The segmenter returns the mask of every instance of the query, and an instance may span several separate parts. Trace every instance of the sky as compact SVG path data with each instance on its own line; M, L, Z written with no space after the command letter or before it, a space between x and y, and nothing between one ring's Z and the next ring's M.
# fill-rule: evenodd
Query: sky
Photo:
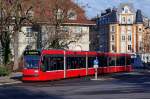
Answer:
M107 8L111 8L116 7L116 8L118 7L120 3L132 3L135 9L140 9L142 11L143 15L150 18L150 0L75 0L75 2L79 4L79 5L85 9L87 17L89 18L93 18L94 17L98 14L99 14Z

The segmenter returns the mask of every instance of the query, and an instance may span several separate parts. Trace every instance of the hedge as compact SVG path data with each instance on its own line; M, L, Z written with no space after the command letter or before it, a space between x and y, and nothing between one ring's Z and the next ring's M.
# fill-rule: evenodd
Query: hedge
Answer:
M0 76L6 76L10 74L10 72L6 67L0 66Z

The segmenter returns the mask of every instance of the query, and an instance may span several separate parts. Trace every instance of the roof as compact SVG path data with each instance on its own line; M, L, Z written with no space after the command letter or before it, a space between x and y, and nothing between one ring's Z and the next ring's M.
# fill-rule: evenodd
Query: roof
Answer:
M54 16L53 13L54 15L54 10L57 5L58 7L59 5L60 9L65 9L64 11L66 12L64 12L67 16L68 11L70 10L74 10L76 12L77 18L74 20L70 20L67 18L66 17L64 21L65 25L67 22L67 24L86 25L92 25L95 23L87 19L87 17L85 15L85 11L79 6L71 0L62 0L64 1L60 3L60 0L24 0L24 2L25 6L29 6L27 7L31 6L33 7L34 17L33 19L37 21L39 22L37 23L46 24L52 24L50 23L49 23Z
M78 19L80 20L69 20L65 23L63 24L72 25L96 25L96 22L94 21L86 20L82 20Z
M111 24L109 23L113 24L117 23L117 11L113 9L112 11L111 9L111 11L107 13L103 13L101 17L99 19L98 17L97 24L101 25L99 24Z
M143 23L143 17L141 11L142 10L137 10L136 15L136 21L134 22L138 23L136 24Z
M104 13L101 13L101 16L93 20L96 20L97 25L113 24L120 22L119 21L119 15L126 6L130 9L131 13L131 14L135 15L135 24L143 24L144 20L144 18L142 14L141 10L137 10L135 13L135 9L134 9L132 4L128 3L123 3L117 8L119 9L109 9L111 8L106 9Z
M121 13L122 12L122 8L125 8L123 7L128 6L132 13L133 12L134 14L135 10L132 3L121 3L118 8L118 13Z

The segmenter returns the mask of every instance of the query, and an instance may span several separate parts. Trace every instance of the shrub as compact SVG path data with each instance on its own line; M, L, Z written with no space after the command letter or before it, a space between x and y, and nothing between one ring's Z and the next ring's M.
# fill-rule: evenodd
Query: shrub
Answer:
M10 72L6 67L0 66L0 76L6 76L10 74Z

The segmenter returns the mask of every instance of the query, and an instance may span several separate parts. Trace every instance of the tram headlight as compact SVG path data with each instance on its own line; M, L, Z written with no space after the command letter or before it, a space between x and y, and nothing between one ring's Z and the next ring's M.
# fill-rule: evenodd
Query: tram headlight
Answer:
M38 70L34 70L34 76L39 76L39 71Z
M40 71L36 70L33 72L37 73Z

